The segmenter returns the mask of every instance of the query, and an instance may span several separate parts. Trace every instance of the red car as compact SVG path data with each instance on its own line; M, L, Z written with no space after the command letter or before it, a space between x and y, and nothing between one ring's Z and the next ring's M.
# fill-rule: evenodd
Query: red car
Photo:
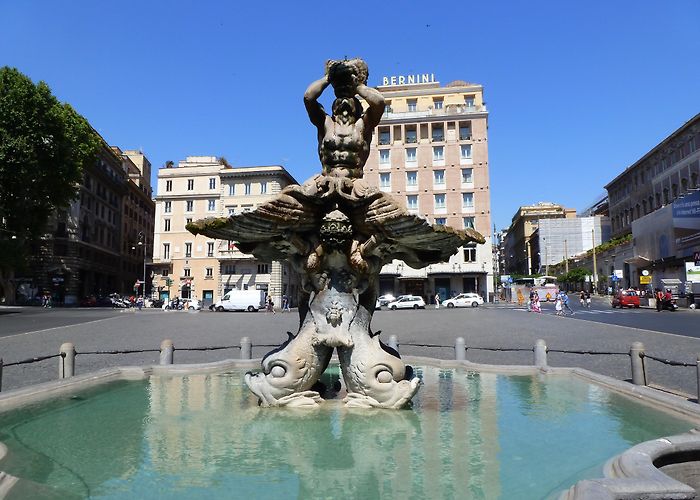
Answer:
M617 291L614 297L611 302L612 308L620 307L621 309L625 307L634 308L640 308L640 300L639 293L635 290L629 289L627 290L621 290Z

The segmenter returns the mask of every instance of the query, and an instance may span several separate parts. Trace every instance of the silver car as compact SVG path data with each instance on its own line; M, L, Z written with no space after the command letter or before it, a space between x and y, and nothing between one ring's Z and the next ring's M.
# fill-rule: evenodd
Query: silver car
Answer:
M390 302L387 306L390 310L405 309L414 309L425 308L425 303L422 297L419 296L405 295L393 302Z

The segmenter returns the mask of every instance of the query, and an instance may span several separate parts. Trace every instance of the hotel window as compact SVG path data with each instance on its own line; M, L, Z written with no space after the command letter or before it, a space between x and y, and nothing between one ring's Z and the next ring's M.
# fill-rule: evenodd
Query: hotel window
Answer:
M216 200L211 199L209 200L208 201L208 211L215 211L216 209Z
M443 109L443 99L441 98L434 98L433 101L434 109L439 110L439 109Z
M164 203L164 212L167 213L171 213L172 203L171 201L167 201L165 202Z
M267 181L266 183L265 181L260 183L260 190L261 194L266 194L267 192Z
M474 229L474 221L475 221L474 217L464 217L463 220L463 224L465 229L472 228L470 229Z
M168 192L172 191L172 180L167 180L166 183L166 191Z
M246 195L250 195L251 193L251 182L250 184L249 182L244 184L244 194Z
M462 183L473 183L473 169L471 168L462 168L461 171L462 179Z
M442 146L434 146L433 149L433 160L444 160L444 147Z
M474 97L472 96L465 96L464 98L465 106L468 108L473 108L474 106Z
M463 202L463 208L473 208L474 206L474 194L472 193L464 193L462 194Z
M417 143L417 131L415 127L411 128L406 128L405 132L406 136L406 143L413 144Z
M391 174L389 173L380 173L380 187L386 188L390 188L391 186Z
M185 277L189 277L191 276L191 272L190 268L185 268L183 271Z
M234 215L235 215L235 208L233 207L229 207L228 210L228 214L229 216Z
M269 264L265 264L258 264L257 267L257 273L260 274L269 274Z
M468 145L462 145L460 146L460 150L461 158L466 159L468 159L472 157L472 150L471 145L466 144Z
M190 191L194 189L194 179L188 179L187 190Z
M417 160L416 151L417 153L417 148L407 148L406 151L406 162L416 162Z
M163 228L164 232L169 232L171 228L171 220L169 219L164 219L164 224Z
M385 164L390 163L390 150L386 149L382 149L384 150L379 150L379 163L381 164Z
M435 194L434 197L434 207L436 210L441 209L445 209L446 205L445 204L445 195L444 193L442 194Z
M213 257L214 255L214 242L207 242L207 256L209 257Z
M186 225L192 223L193 219L188 217L187 219L186 217L186 221L185 223Z
M385 108L384 113L387 114L391 113L392 111L391 105L391 101L387 100L386 102L385 100Z
M192 212L193 210L193 200L187 200L186 203L186 211L188 212Z
M459 128L459 139L462 140L471 140L471 127L469 122L461 122Z
M208 267L206 268L205 269L205 278L212 278L213 276L213 269L212 267Z
M432 141L435 142L439 142L444 141L444 129L442 125L436 126L434 125L432 128Z
M440 225L446 225L446 218L442 217L440 218L435 218L435 224Z
M231 264L226 264L224 267L224 274L230 275L235 274L236 270L235 269L235 265Z
M389 128L381 128L379 132L379 145L389 145L390 143L390 132Z
M470 243L464 246L464 261L467 262L476 262L476 244L472 243Z
M415 99L408 99L407 102L408 111L411 112L415 112L417 109L417 100Z
M161 275L162 277L166 277L169 276L169 271L168 269L165 269L161 270Z
M228 188L229 186L228 192L229 196L234 196L235 194L235 184L229 184Z
M216 178L209 178L209 189L216 189Z
M407 186L417 186L417 172L413 171L411 172L406 172L406 182Z
M185 242L185 257L187 258L191 258L192 254L192 244L191 242L187 242L186 244Z
M170 244L168 243L164 243L163 246L163 259L165 260L169 260L170 258Z
M434 184L439 185L444 185L445 183L445 171L443 170L435 170L434 173Z
M418 196L416 195L410 195L408 196L407 197L407 208L410 210L418 210Z

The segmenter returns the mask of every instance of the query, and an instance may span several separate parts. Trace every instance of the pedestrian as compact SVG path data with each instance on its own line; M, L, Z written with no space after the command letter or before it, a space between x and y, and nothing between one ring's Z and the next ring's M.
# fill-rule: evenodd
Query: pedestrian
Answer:
M533 311L533 307L534 301L536 296L538 296L536 291L532 290L531 290L529 295L529 299L527 307L528 312L529 312Z
M656 304L656 308L657 312L661 312L663 303L663 299L664 297L662 291L658 288L656 288L655 291Z
M589 309L590 309L591 305L591 296L590 292L586 291L585 296L586 304L586 308Z
M440 295L438 291L435 296L435 308L438 309L439 309L440 305Z
M567 310L571 315L574 315L574 311L570 308L568 293L567 295L566 291L562 291L561 294L563 309Z
M562 300L560 295L557 295L555 301L555 309L556 313L554 313L558 316L562 316L563 312Z
M286 294L282 296L282 312L288 312L290 311L289 300Z
M267 300L267 312L272 312L273 314L277 314L276 313L274 309L274 303L272 295L268 295Z
M581 290L580 295L580 304L582 308L585 307L585 291L583 290Z
M535 293L532 299L531 310L536 313L541 313L541 308L538 294L536 293Z
M143 297L139 297L136 302L136 305L139 311L141 311L144 304L144 300Z

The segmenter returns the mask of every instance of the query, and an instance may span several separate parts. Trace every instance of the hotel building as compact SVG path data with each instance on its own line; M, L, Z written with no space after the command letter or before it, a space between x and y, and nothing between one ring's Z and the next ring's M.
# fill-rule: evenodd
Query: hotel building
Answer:
M408 77L385 77L382 86L377 87L386 100L386 109L372 141L370 155L365 167L365 180L389 193L406 206L409 212L425 218L431 223L447 225L459 229L471 227L483 234L488 243L482 245L470 244L462 248L448 261L416 270L397 260L383 267L380 277L379 293L416 294L432 301L436 291L444 299L461 292L478 292L487 299L493 291L493 263L492 256L487 127L488 115L483 99L482 85L456 81L441 87L432 75L412 75Z
M205 305L215 302L231 289L257 289L272 295L279 307L282 294L286 294L294 306L298 290L298 281L288 264L280 262L259 262L251 255L241 253L233 242L193 235L184 228L190 222L209 217L224 217L252 210L278 193L286 186L297 182L282 166L231 167L224 160L211 156L190 156L176 166L160 168L158 175L158 194L156 198L156 226L153 257L154 271L154 283L163 299L170 297L197 298L204 301Z

